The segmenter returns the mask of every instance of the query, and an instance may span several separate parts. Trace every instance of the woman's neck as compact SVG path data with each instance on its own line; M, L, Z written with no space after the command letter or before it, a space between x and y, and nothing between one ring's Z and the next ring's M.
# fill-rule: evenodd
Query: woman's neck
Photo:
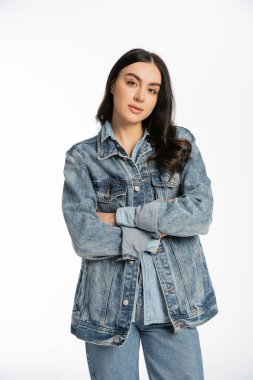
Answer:
M142 137L144 133L144 128L141 123L133 124L128 124L124 125L122 122L122 124L116 123L112 121L112 123L111 123L114 134L118 141L123 143L124 144L133 143L137 143Z
M119 126L119 125L115 126L112 122L112 126L115 137L128 154L130 158L131 157L133 149L140 139L143 137L144 131L142 124L130 125L123 125Z

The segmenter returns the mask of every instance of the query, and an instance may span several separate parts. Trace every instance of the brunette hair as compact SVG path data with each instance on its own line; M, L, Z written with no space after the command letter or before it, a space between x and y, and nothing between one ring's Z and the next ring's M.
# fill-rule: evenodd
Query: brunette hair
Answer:
M159 171L167 170L171 176L177 171L182 172L185 162L189 159L192 148L191 143L186 139L178 139L176 133L176 126L173 119L174 115L175 100L173 95L170 76L166 65L162 59L156 54L142 49L136 48L127 52L119 58L110 71L106 84L104 96L97 112L96 119L103 126L106 120L112 122L113 104L113 96L111 92L111 85L116 79L121 69L136 62L145 62L154 63L160 71L162 79L161 86L159 91L156 105L152 112L147 118L142 121L143 126L148 129L151 139L151 144L155 145L156 149L154 154L147 159L149 160L154 159L157 163Z

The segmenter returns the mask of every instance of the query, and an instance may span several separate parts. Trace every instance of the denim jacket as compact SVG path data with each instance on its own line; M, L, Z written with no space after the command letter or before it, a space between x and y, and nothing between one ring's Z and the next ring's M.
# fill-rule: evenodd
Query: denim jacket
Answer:
M215 293L212 285L199 235L206 234L212 221L213 199L210 180L207 175L203 160L194 136L187 128L177 126L177 137L188 139L192 144L191 158L187 161L181 174L175 173L170 181L167 171L159 172L154 159L147 163L147 157L155 152L155 147L146 139L139 150L135 162L127 155L124 149L106 137L104 128L95 136L75 144L66 152L62 206L64 216L75 253L82 258L80 271L75 293L71 324L71 331L76 337L93 343L112 346L124 344L129 332L135 296L139 265L144 253L149 253L152 257L160 282L170 319L175 333L205 323L218 313ZM117 226L113 227L99 219L95 211L116 213ZM161 239L160 232L169 234ZM174 198L173 202L167 200Z
M140 269L143 285L142 287L143 291L143 317L145 325L156 324L162 324L171 325L164 297L156 270L154 264L151 252L156 251L159 245L160 239L151 240L148 232L135 229L135 233L139 235L134 238L139 244L139 256L146 247L146 248L140 258ZM111 123L107 120L103 126L103 135L102 140L104 141L109 138L113 140L116 148L119 152L124 150L119 143L114 133ZM142 147L143 143L151 137L147 129L145 129L143 136L135 145L131 154L131 160L135 162L138 168L138 152ZM138 290L136 287L134 304L131 322L135 322L136 305L138 294ZM124 231L123 238L122 243L124 247L128 244L132 244L133 240L132 236L127 240L127 232ZM140 187L135 187L135 191L140 191ZM123 227L123 230L127 229L127 227ZM149 241L147 248L146 245L148 240ZM135 286L139 286L138 281ZM133 233L133 230L128 232Z

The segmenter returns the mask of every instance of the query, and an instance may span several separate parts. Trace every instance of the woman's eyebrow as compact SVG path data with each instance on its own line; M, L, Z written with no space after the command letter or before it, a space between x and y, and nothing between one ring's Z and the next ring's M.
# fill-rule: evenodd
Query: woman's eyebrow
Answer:
M141 82L142 81L140 77L134 73L126 73L125 76L130 76L130 75L134 77L139 81ZM161 87L161 84L160 83L152 82L148 84L151 85L155 85Z

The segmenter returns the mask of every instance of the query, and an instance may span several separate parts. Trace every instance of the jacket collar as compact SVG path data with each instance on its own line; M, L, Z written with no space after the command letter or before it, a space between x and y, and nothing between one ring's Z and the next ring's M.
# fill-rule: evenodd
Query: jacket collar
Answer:
M106 120L99 132L97 136L97 141L98 145L97 154L98 159L104 159L109 157L113 155L119 155L123 157L125 156L117 149L117 145L118 141L115 136L112 127L111 123L107 120ZM144 144L143 145L143 152L151 149L151 144L149 143L150 137L150 135L147 129L145 128L144 134L141 140L146 140Z

